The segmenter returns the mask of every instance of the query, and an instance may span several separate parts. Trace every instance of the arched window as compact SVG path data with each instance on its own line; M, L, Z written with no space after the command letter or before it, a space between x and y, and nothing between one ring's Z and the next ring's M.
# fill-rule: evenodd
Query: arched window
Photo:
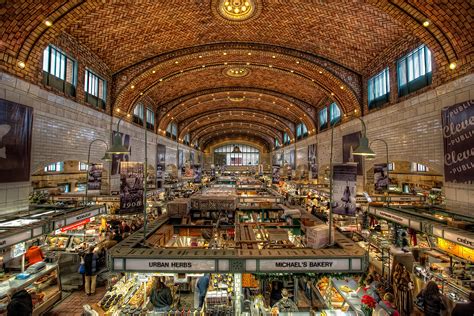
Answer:
M431 52L425 45L421 45L404 57L398 60L397 64L398 84L398 95L403 96L422 88L431 84L432 80L432 69Z
M149 108L146 109L146 114L147 128L151 130L154 130L155 120L155 115L153 111Z
M184 144L189 146L190 144L190 137L189 133L185 135L183 139L183 144Z
M50 164L45 167L44 168L44 172L62 172L64 169L64 162L58 162Z
M169 123L167 128L166 131L166 136L174 140L177 140L177 135L178 133L177 128L177 124L172 122L173 123Z
M143 125L144 111L144 107L142 103L137 103L134 108L133 113L133 121L138 124L141 125Z
M323 108L319 111L319 129L322 130L330 126L333 126L340 122L341 118L341 111L338 105L334 102L330 104L330 105Z
M297 139L299 140L308 136L308 131L306 125L303 123L299 123L296 128Z
M275 149L277 149L281 147L281 144L280 144L278 139L276 137L275 139Z
M229 144L216 148L214 151L214 163L218 165L244 166L253 165L258 165L260 152L257 148L248 145L240 144ZM235 149L238 148L238 150Z
M291 140L288 134L285 132L283 135L283 145L289 145L291 142Z

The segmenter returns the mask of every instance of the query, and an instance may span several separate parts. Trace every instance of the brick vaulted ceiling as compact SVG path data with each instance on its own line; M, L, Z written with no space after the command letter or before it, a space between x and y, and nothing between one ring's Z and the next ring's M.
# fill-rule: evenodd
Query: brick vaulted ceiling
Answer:
M112 101L110 111L116 115L132 112L134 104L142 100L157 112L157 132L161 134L169 122L176 122L180 128L179 139L189 132L192 138L204 145L239 135L258 142L271 141L286 132L294 139L296 123L305 122L311 134L316 132L316 114L319 107L335 100L345 113L363 108L363 83L376 67L374 63L382 63L399 47L423 42L431 49L438 69L445 69L452 60L460 65L457 75L472 71L473 46L471 29L473 10L471 1L451 0L426 1L402 0L254 0L259 12L254 18L241 22L227 21L216 13L217 0L61 0L0 0L1 21L0 68L34 82L40 81L42 53L45 46L66 34L88 50L87 54L101 59L101 69L112 83L109 95ZM224 74L232 67L245 72L246 76L234 77ZM440 70L440 81L452 79L453 74ZM26 69L18 69L19 60L27 63ZM430 20L430 28L421 25L424 20ZM54 22L52 28L45 25L45 20Z

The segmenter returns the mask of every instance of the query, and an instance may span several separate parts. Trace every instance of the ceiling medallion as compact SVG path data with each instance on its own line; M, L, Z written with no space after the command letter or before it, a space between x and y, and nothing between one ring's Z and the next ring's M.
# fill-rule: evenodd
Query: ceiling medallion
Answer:
M225 69L224 70L224 74L230 77L237 78L244 77L248 75L249 75L250 71L248 68L238 67L230 67Z
M261 9L259 5L260 0L217 0L214 6L218 14L222 17L228 20L237 22L244 21L256 16L256 15Z

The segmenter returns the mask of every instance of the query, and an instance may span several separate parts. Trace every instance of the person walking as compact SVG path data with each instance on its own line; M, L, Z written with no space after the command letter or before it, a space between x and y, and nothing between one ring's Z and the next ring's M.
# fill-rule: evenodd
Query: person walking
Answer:
M94 246L90 246L89 248L89 252L84 256L85 280L85 291L86 295L91 295L95 294L96 285L97 261L97 256L94 252Z
M210 280L210 275L211 274L207 273L203 276L198 279L196 286L198 290L199 294L199 308L202 308L204 304L204 300L209 286Z
M441 316L441 312L446 309L446 305L443 300L437 284L433 281L429 281L426 286L417 296L417 298L421 298L423 306L424 316Z

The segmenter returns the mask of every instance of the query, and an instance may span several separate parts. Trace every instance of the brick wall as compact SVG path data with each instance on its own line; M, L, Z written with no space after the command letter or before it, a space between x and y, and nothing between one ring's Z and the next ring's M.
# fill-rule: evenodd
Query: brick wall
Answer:
M394 105L368 114L364 117L367 127L367 135L370 141L377 138L385 139L389 146L390 161L407 161L423 163L440 174L444 174L443 159L444 153L441 126L441 112L442 108L461 102L474 99L474 73L423 93L417 94ZM454 211L471 216L474 205L474 185L445 183L444 188L448 207ZM307 146L312 143L317 143L319 169L320 175L329 164L331 131L329 130L303 140L296 143L297 153L297 166L307 164L307 157L304 153ZM342 136L361 130L361 123L356 119L337 126L334 130L333 162L342 162ZM371 147L378 154L375 160L365 162L365 170L371 169L374 163L382 163L386 161L385 154L385 148L382 142L375 142ZM275 152L284 152L295 145L291 145ZM358 184L362 183L360 178Z
M110 147L111 131L111 123L116 129L117 118L112 118L104 112L95 110L20 79L8 74L0 72L0 98L26 105L34 109L33 120L31 170L32 174L40 170L46 165L53 162L70 160L87 161L89 144L93 140L98 138L107 142ZM0 214L14 211L25 210L28 206L28 195L31 186L29 182L22 182L18 183L0 184ZM144 161L144 129L124 120L120 125L120 131L130 135L132 152L130 161ZM148 164L155 167L156 155L156 146L158 143L167 145L166 164L176 164L176 149L177 143L152 132L148 132ZM105 146L99 142L92 144L91 157L91 162L99 162L105 151ZM118 190L119 182L118 176L111 176L111 190ZM104 170L110 170L110 162L104 162ZM181 144L179 148L184 148L187 156L190 148Z

